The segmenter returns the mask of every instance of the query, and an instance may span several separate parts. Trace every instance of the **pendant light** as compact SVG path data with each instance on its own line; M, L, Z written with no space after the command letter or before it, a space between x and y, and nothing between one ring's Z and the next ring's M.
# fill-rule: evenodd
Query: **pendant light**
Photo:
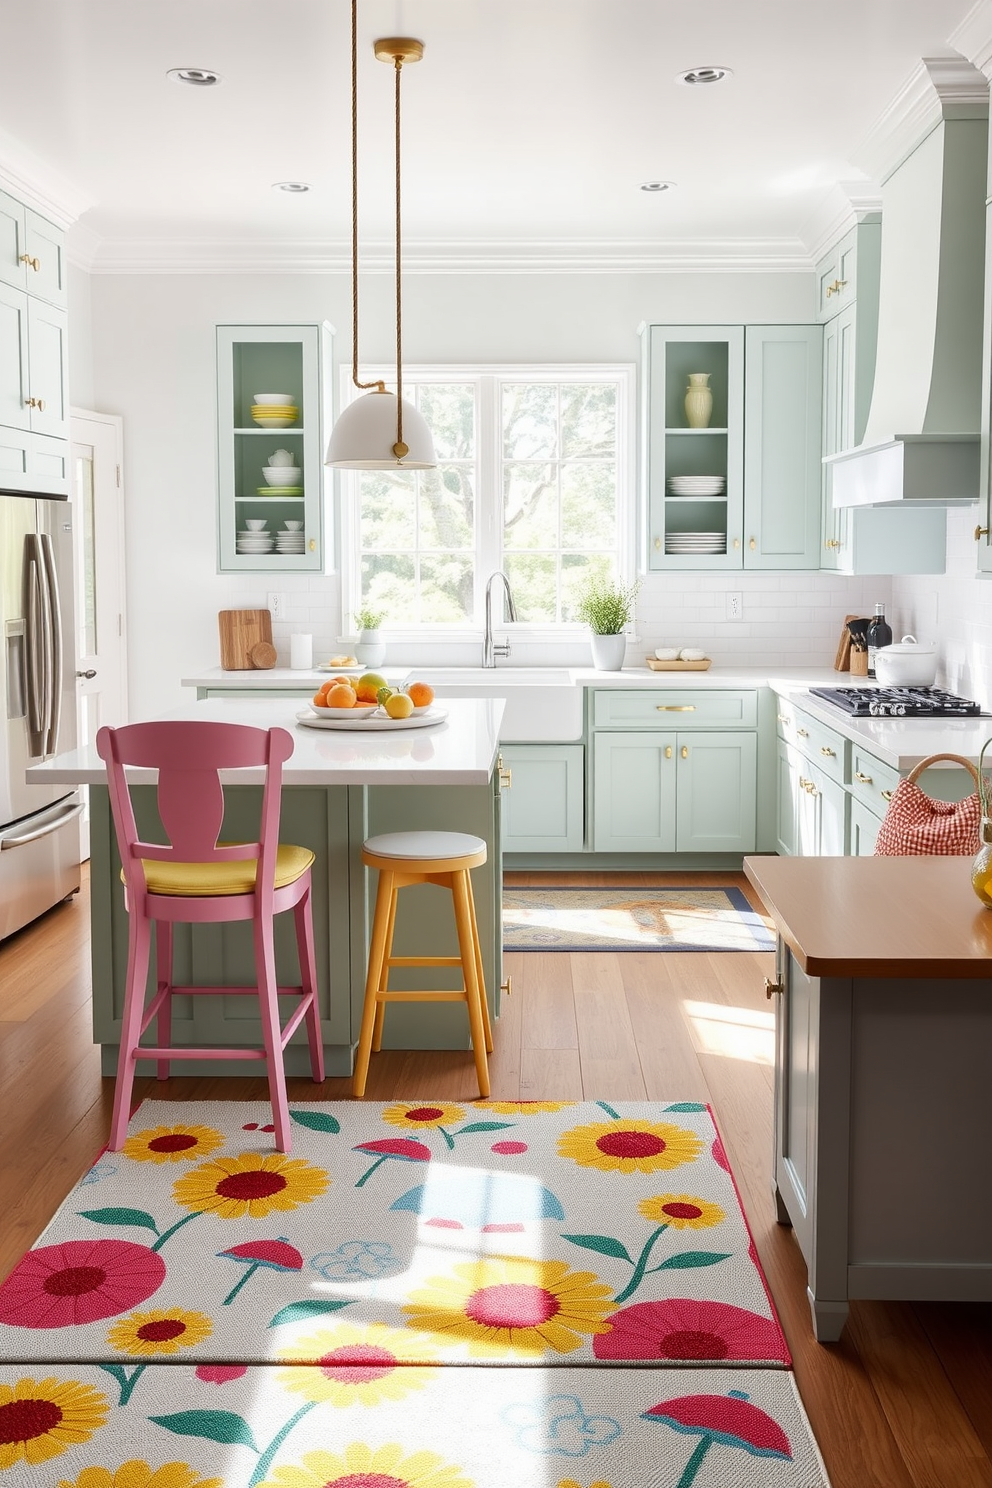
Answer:
M422 59L423 43L409 38L387 38L374 42L375 57L394 66L395 84L395 256L396 354L396 394L387 392L383 382L361 383L358 376L358 207L357 102L357 0L351 0L352 162L352 234L353 384L365 393L345 408L332 429L325 459L327 467L369 470L382 469L431 469L437 464L431 432L420 411L402 397L400 101L402 66Z

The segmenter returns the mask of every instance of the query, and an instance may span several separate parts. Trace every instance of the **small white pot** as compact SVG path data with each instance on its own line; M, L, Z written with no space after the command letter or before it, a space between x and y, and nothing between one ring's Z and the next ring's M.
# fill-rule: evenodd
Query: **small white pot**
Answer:
M921 645L913 636L907 635L901 641L879 649L875 655L875 679L883 686L929 687L934 685L937 666L937 654L935 645Z
M598 670L617 671L622 669L625 656L627 639L624 633L606 635L593 633L590 638L591 644L593 667Z
M384 661L387 647L381 637L380 630L362 630L355 646L355 655L357 659L363 666L371 667L380 666Z

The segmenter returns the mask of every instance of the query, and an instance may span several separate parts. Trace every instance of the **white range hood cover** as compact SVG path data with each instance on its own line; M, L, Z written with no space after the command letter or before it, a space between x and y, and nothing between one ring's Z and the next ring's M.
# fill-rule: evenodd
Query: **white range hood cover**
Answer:
M923 65L939 103L939 119L883 184L878 338L873 392L863 443L856 449L830 459L834 505L886 505L908 501L947 504L978 501L985 244L985 208L988 161L988 84L983 74L962 59L927 59Z

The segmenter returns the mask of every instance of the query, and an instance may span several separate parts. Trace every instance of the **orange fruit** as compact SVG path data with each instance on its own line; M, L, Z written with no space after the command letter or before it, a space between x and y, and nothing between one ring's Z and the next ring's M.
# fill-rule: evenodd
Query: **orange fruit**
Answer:
M314 707L324 707L328 706L327 695L320 689L313 697L312 702Z
M326 705L333 708L353 708L357 702L357 697L353 688L346 683L335 683L326 694Z
M355 686L358 702L376 703L379 689L387 685L385 678L374 672L367 672L359 678Z
M420 681L413 681L406 689L415 707L427 706L434 700L435 694L434 689L427 683Z
M326 695L326 694L334 684L335 679L328 679L322 683L318 689L318 695Z

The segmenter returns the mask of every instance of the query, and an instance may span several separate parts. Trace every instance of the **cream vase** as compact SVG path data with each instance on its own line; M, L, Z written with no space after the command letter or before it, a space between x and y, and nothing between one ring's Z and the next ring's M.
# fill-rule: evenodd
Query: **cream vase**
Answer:
M684 403L687 422L690 428L708 428L711 417L713 404L713 394L708 385L710 374L705 373L688 374L688 386Z

